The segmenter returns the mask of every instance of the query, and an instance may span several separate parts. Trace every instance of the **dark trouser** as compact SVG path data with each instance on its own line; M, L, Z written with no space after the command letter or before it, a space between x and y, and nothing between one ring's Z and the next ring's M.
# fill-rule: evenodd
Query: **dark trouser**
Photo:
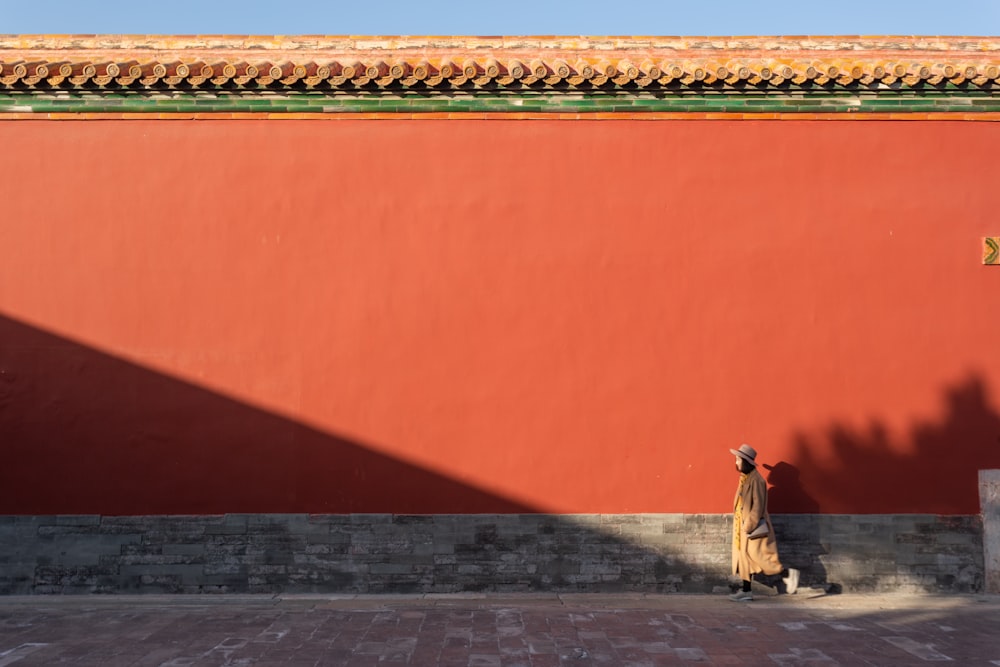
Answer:
M743 579L742 584L742 592L751 592L751 580L747 579ZM789 573L788 568L782 570L779 576L783 578L788 577Z

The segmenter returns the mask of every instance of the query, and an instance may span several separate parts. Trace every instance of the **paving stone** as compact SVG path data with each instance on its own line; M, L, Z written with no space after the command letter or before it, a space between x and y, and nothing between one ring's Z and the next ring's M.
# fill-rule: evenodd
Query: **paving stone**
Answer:
M1000 665L1000 596L827 595L807 590L797 596L763 596L750 603L732 603L726 595L574 594L570 595L358 596L16 596L0 597L0 666L24 667L56 664L175 667L231 667L280 665L521 667L605 665L614 667L690 664L737 665L907 665L942 662L965 665Z

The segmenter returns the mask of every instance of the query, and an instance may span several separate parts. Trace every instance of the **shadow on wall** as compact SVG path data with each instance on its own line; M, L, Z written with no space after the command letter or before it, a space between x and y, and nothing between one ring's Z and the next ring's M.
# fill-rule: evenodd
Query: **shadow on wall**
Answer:
M817 518L820 506L802 485L800 472L797 467L783 460L773 465L764 463L762 472L769 485L768 504L779 541L779 548L783 563L787 567L801 569L804 585L821 587L830 592L840 592L841 585L830 581L822 559L828 552L821 539L821 526ZM779 577L771 577L768 583L780 589L783 585ZM800 515L791 521L780 515L792 512Z
M980 378L972 376L945 390L943 418L938 422L916 423L903 438L893 438L885 424L873 420L865 431L855 431L836 423L819 435L797 434L794 440L796 453L790 463L801 472L801 487L808 491L810 499L795 497L794 493L780 500L774 511L791 512L819 511L827 514L844 513L906 513L969 514L979 510L978 470L1000 467L1000 415L992 407L987 388Z
M0 594L124 592L272 592L276 591L407 592L478 590L600 590L705 591L726 580L726 517L694 519L693 527L634 516L557 516L375 452L364 443L323 432L0 316L0 426L5 462L0 468ZM701 532L686 539L688 551L672 547L665 531L687 534L693 528Z
M705 592L725 586L729 576L729 515L614 515L556 516L378 453L366 444L320 431L0 316L0 431L5 449L0 484L0 593L63 592L333 591L368 592L487 590L623 590ZM806 584L829 584L827 570L847 587L852 580L874 591L887 583L846 571L844 562L885 561L886 571L896 572L900 538L885 537L887 524L838 520L830 514L866 513L874 490L886 514L932 505L942 514L970 514L969 505L977 506L977 469L1000 466L1000 418L989 406L984 385L974 378L947 393L948 415L941 425L918 425L913 431L914 454L890 443L883 427L859 436L838 425L829 430L835 456L830 462L813 455L825 436L799 436L797 457L766 470L772 488L770 498L783 561L804 570ZM911 552L928 591L952 586L935 558L949 548L963 564L971 547L954 538L969 519L914 523ZM31 543L39 550L30 554L18 545ZM720 445L720 464L728 455Z
M5 318L0 318L0 425L4 439L4 464L0 469L0 514L220 514L233 512L324 513L383 512L410 513L531 513L532 508L377 453L363 443L319 431Z
M980 590L980 538L978 470L1000 467L1000 415L993 409L985 384L974 375L945 391L944 418L938 423L917 423L901 441L894 441L885 425L874 421L864 433L835 424L819 435L796 434L793 462L782 461L767 468L770 510L777 515L808 514L804 517L778 516L775 531L789 536L781 545L790 562L803 570L803 581L837 591L839 584L829 581L828 563L841 575L846 571L856 586L873 588L894 583L877 581L880 576L893 578L897 587L910 586L925 590ZM883 534L896 532L894 552L887 553ZM937 574L919 565L937 561L944 566ZM879 563L894 558L894 569ZM895 522L885 515L897 515Z

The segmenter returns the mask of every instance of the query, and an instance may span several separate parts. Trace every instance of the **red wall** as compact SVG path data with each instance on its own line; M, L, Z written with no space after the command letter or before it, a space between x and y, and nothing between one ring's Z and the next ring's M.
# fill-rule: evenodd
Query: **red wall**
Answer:
M737 480L728 448L750 442L771 465L775 511L976 513L976 470L1000 466L1000 268L981 265L981 236L1000 234L996 203L1000 124L938 121L363 121L89 121L0 121L0 434L5 452L0 477L0 513L437 512L726 512Z

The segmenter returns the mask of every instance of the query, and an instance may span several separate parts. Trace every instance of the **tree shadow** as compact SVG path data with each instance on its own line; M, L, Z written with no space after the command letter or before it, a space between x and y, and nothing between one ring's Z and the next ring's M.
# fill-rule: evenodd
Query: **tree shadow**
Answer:
M885 423L874 419L861 431L842 424L834 424L817 434L798 433L793 437L794 452L789 461L775 465L771 475L773 512L787 514L809 513L843 523L855 516L854 524L824 528L797 517L788 544L793 557L800 558L812 583L825 582L824 560L831 557L861 562L885 560L888 555L879 551L877 533L888 524L879 524L877 514L898 516L898 523L910 522L918 533L895 536L904 552L913 550L915 562L953 559L954 573L937 575L935 582L923 577L922 588L973 590L979 588L969 562L979 556L968 553L976 537L964 534L975 529L979 513L978 470L1000 467L1000 414L994 409L985 380L972 374L945 390L940 421L917 421L903 434L894 434ZM870 522L857 515L877 515ZM778 517L779 526L791 517ZM920 515L930 515L934 520L921 520ZM874 585L878 575L870 575Z
M798 433L794 438L795 454L792 462L801 472L801 480L823 513L890 513L973 514L979 511L978 470L1000 466L1000 414L993 408L985 381L973 375L945 390L943 418L937 422L916 422L903 437L894 437L884 423L873 419L864 431L840 424L830 425L823 434ZM795 504L784 511L803 511Z

